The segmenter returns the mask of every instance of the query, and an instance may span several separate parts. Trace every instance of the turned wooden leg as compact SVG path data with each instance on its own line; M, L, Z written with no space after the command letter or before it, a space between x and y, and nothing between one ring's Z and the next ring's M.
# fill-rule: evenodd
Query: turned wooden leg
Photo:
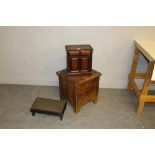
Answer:
M35 112L32 112L32 116L35 116Z
M65 101L66 103L65 102L64 112L66 109L67 105L67 101Z
M132 83L132 79L134 79L134 75L135 75L138 63L139 55L140 52L138 48L135 48L135 52L134 55L131 69L130 73L128 77L129 81L128 82L128 91L131 91L133 88Z
M63 120L63 115L61 115L60 118L60 120Z

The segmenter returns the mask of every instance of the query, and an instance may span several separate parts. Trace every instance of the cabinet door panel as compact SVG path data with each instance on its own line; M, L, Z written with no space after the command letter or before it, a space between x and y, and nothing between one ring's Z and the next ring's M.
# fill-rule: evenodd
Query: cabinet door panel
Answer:
M70 60L71 65L70 63L71 68L71 71L79 71L79 58L77 57L71 57Z
M90 56L91 52L89 51L84 50L86 51L82 50L81 50L81 55L84 56Z
M88 71L88 67L89 59L88 57L82 57L81 60L81 70L84 71Z

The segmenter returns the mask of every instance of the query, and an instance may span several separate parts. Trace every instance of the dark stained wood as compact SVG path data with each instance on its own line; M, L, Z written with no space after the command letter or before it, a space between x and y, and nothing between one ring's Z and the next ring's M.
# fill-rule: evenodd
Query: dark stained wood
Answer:
M60 120L64 119L63 118L64 110L65 112L67 102L65 103L64 101L60 101L49 99L48 99L37 97L32 106L30 110L32 112L32 116L35 116L35 112L49 114L60 116Z
M92 74L90 75L80 75L72 76L68 75L67 71L65 70L60 70L62 71L58 71L57 74L59 78L59 83L60 99L65 100L66 100L73 106L75 113L81 112L80 111L81 107L90 101L93 101L93 103L97 103L99 86L99 79L101 75L102 74L94 70L92 70Z
M66 45L65 47L67 52L68 50L69 52L72 51L76 51L78 49L85 50L89 49L92 50L94 49L90 46L92 45L87 44L85 45L86 44L83 44L79 45Z
M92 68L92 56L93 48L89 45L66 45L65 48L66 48L67 56L67 73L71 75L84 74L91 74Z

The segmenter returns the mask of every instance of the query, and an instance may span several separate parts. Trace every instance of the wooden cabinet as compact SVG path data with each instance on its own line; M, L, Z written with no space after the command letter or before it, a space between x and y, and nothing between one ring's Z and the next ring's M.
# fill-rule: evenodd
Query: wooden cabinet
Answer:
M93 101L93 103L97 103L99 86L99 79L101 75L102 74L94 70L92 70L92 74L84 75L80 75L72 76L68 75L66 70L60 70L62 71L58 71L57 74L59 78L59 85L60 93L60 97L62 100L66 100L73 106L75 113L78 113L83 105L90 101Z
M66 45L65 48L66 48L67 56L67 73L70 74L91 74L92 68L92 56L93 48L89 45Z

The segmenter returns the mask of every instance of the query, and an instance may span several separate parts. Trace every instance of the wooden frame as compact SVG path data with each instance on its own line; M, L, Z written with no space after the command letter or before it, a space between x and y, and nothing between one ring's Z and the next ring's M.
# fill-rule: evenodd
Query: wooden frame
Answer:
M151 83L152 73L153 75L154 66L155 62L153 58L137 44L135 42L136 48L135 46L135 51L133 59L132 68L131 66L131 71L128 77L129 78L128 85L128 91L134 90L135 93L138 99L138 106L136 112L138 114L140 114L142 112L145 102L155 102L155 95L148 95L149 87ZM148 62L148 65L146 73L136 73L137 66L138 62L138 60L140 53L141 53ZM142 89L143 90L139 90L139 89L136 83L135 79L144 79L144 81Z

